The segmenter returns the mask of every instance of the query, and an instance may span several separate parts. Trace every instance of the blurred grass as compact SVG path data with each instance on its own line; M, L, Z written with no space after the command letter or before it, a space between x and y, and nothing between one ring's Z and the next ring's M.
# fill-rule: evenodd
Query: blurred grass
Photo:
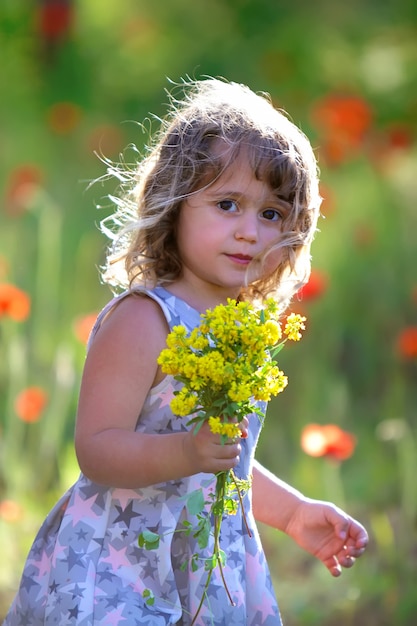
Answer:
M308 330L301 344L289 349L279 361L291 380L287 391L271 404L258 456L276 473L313 497L331 498L365 522L372 536L369 552L337 582L286 538L264 528L263 535L286 626L321 625L411 626L417 619L415 584L417 569L416 502L417 360L398 350L398 338L405 329L417 326L416 238L417 226L416 146L417 116L417 7L411 0L355 1L349 3L261 0L234 0L190 3L186 0L160 4L142 0L68 2L61 29L38 25L45 1L33 6L22 0L3 0L0 10L0 192L0 282L12 282L31 296L32 308L28 321L16 322L0 314L0 539L3 551L0 578L0 615L15 590L27 550L45 513L78 474L71 443L78 388L86 348L74 332L76 319L100 309L111 294L97 280L105 243L95 224L109 212L106 194L115 190L111 181L87 186L105 171L94 151L115 159L130 141L142 148L145 136L135 121L164 111L164 89L184 76L220 75L268 92L308 134L317 150L323 177L324 214L313 250L314 267L326 277L326 288L320 296L293 304L308 316ZM299 446L301 428L309 422L334 423L357 435L355 456L339 465L304 455ZM317 110L336 97L343 103L353 94L371 118L360 138L352 135L357 119L344 110L333 137L328 111L321 126L317 121ZM18 420L14 404L17 393L31 384L45 388L50 400L39 421L31 424ZM26 181L14 182L28 166L32 173Z

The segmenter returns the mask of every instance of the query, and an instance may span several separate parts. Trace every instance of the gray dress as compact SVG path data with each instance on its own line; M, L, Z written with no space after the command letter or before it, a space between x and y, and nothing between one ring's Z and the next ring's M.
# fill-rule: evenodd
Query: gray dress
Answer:
M196 552L201 552L194 538L175 531L187 518L194 525L197 521L186 509L184 495L201 487L207 494L216 487L213 474L201 474L140 489L121 489L97 485L82 474L49 514L36 537L26 562L17 595L4 622L4 626L119 626L164 626L170 624L189 625L201 598L206 577L203 566L193 573L187 561ZM279 626L281 622L267 564L251 510L250 492L245 498L245 508L251 532L249 537L240 512L227 516L222 525L221 546L228 557L224 572L234 605L230 604L217 568L213 572L204 605L197 622L198 626ZM136 426L136 431L148 433L172 433L186 430L189 417L182 418L172 415L169 405L173 392L182 385L169 376L149 392ZM170 327L182 323L189 331L200 323L199 313L161 287L145 292L160 305ZM260 430L259 416L250 415L248 439L242 439L242 454L236 473L244 479L251 473L255 449ZM138 547L138 536L145 528L161 535L160 545L155 551ZM91 340L107 312L126 294L122 294L110 302L99 315ZM148 606L142 595L145 589L150 589L156 598L153 606ZM211 555L208 550L202 557Z

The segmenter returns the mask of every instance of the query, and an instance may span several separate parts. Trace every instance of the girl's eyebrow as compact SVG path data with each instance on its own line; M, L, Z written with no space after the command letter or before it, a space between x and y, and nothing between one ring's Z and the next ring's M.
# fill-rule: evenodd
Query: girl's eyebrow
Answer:
M213 195L226 197L241 198L245 196L244 192L229 189L219 188L215 190L213 190Z
M220 197L225 198L231 198L239 200L246 197L245 191L239 191L231 189L223 188L219 188L217 189L213 189L211 194L216 200ZM263 204L270 204L279 207L283 209L289 213L292 208L292 204L288 201L273 192L272 192L263 200Z

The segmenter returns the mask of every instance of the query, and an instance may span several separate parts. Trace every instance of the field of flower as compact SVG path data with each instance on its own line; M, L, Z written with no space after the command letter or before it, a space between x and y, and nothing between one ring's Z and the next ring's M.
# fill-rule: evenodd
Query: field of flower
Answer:
M417 322L417 8L411 0L367 0L342 3L325 0L286 3L275 0L214 0L210 2L125 0L114 3L66 0L2 0L0 11L0 437L0 619L16 588L26 553L47 510L78 475L72 444L78 389L88 333L95 315L112 294L98 280L106 242L96 226L112 209L108 197L117 183L102 176L107 173L102 157L133 163L146 141L147 130L156 125L149 114L164 115L165 89L180 77L214 75L249 84L253 89L266 91L310 137L316 149L322 173L323 216L313 249L313 274L291 308L308 318L302 343L288 346L279 360L290 381L287 389L271 402L259 451L260 460L307 495L335 501L363 521L372 537L367 555L335 582L322 567L284 537L265 528L262 533L286 626L412 626L417 620Z

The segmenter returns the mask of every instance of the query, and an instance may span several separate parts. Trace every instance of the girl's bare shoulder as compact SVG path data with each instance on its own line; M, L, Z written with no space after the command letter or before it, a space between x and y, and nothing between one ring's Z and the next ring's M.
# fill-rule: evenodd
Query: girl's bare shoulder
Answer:
M138 346L144 351L160 351L164 346L169 328L159 304L145 294L132 293L122 299L113 306L102 321L92 343L91 349L98 346L113 348L117 346L131 349Z

